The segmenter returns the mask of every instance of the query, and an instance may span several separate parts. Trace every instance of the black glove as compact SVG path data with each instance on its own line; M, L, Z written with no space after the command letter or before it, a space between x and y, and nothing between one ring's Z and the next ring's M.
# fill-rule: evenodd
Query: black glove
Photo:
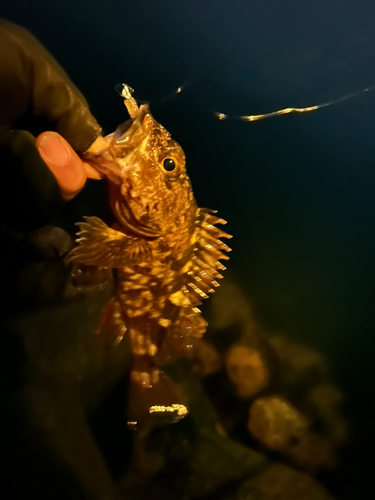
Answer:
M51 215L62 203L59 187L52 172L41 158L35 146L35 135L46 130L54 130L66 139L76 152L82 153L95 141L101 130L96 121L90 113L85 99L52 57L31 34L19 26L0 20L0 164L2 179L0 191L0 220L10 228L25 231L37 228L46 223Z

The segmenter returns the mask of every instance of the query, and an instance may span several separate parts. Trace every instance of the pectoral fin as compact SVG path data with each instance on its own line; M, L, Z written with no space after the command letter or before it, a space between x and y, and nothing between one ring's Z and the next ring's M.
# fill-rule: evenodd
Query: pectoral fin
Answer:
M67 263L75 261L86 265L93 266L115 268L139 263L147 258L151 253L151 247L147 240L135 237L130 237L119 231L110 228L100 219L96 217L85 217L85 222L78 223L80 230L77 234L78 238L76 240L77 246L71 251L66 260Z

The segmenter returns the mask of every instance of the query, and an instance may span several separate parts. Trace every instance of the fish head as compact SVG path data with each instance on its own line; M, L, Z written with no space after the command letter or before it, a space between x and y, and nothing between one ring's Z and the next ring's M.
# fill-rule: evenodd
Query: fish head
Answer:
M184 223L190 224L196 208L189 178L186 172L185 155L180 145L170 137L169 132L157 122L151 114L148 105L142 105L136 117L127 121L106 138L109 143L108 148L91 158L86 157L84 161L88 161L108 179L110 186L110 202L116 217L121 224L137 235L153 237L176 230Z

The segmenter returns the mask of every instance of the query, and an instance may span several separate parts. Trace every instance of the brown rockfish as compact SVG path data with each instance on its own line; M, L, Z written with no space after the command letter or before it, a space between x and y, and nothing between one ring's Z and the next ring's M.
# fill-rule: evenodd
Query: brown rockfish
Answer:
M134 359L131 380L134 385L155 396L148 398L148 412L172 413L178 419L187 413L186 408L173 399L155 395L164 392L166 384L160 366L177 358L189 345L189 338L203 336L207 325L197 307L218 285L217 279L223 276L218 272L226 268L218 261L229 258L221 252L231 250L219 239L231 237L215 226L226 222L215 216L213 211L197 207L185 166L185 155L179 144L172 140L170 134L153 118L147 105L138 106L130 94L129 88L124 85L123 95L131 118L107 137L108 147L96 154L86 154L84 158L108 180L110 205L115 221L110 227L97 217L87 217L80 223L77 244L67 260L86 265L114 269L117 291L104 310L99 329L111 344L117 344L128 334Z

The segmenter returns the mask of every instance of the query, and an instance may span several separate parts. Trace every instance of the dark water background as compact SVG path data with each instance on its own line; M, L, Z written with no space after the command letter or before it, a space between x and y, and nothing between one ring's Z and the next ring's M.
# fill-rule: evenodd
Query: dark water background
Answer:
M348 459L355 463L347 480L358 489L358 499L371 483L375 438L374 422L375 274L375 90L310 114L288 116L247 124L237 120L216 121L212 112L222 111L230 115L263 113L289 106L306 106L332 100L375 84L375 5L373 1L359 0L325 1L231 0L177 2L168 0L148 1L90 0L54 2L18 1L1 6L0 15L29 29L54 55L86 97L94 114L107 133L111 132L126 117L122 102L113 89L118 82L126 82L136 89L138 95L154 102L153 114L185 149L188 169L199 205L216 208L229 222L228 231L234 235L230 268L254 303L257 315L267 327L284 331L297 341L311 345L328 357L347 400L348 415L352 423L352 443ZM163 103L156 102L182 84L187 84L181 95Z

